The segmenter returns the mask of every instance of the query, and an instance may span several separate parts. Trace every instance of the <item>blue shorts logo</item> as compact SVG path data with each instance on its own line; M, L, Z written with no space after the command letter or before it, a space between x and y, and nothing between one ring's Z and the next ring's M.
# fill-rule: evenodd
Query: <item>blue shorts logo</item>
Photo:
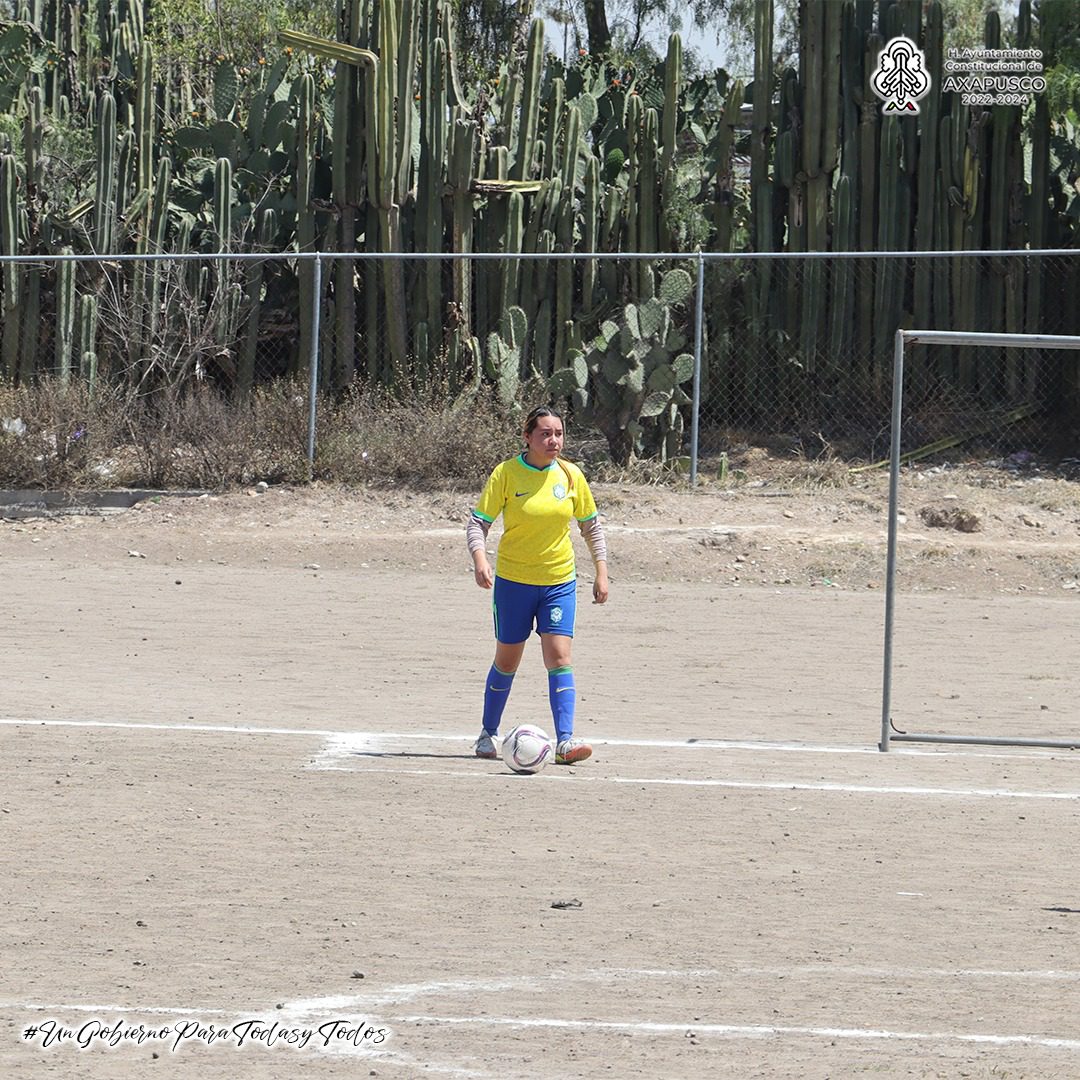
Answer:
M556 606L551 609L550 617L552 624L557 625L561 623L563 616L563 611L561 607Z
M565 498L567 493L567 488L561 483L557 483L553 489L553 495L557 500L561 500Z

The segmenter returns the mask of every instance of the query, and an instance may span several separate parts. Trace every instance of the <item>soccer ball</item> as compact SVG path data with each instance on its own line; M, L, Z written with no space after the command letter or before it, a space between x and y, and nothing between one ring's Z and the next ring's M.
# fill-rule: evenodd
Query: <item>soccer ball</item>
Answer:
M501 751L504 762L514 772L524 774L537 773L551 761L554 755L554 744L543 730L533 725L524 724L516 727L503 739Z

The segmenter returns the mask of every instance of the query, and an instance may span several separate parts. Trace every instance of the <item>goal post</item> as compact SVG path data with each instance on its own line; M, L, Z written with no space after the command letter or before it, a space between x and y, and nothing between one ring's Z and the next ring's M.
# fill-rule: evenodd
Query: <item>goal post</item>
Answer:
M893 374L885 606L881 726L880 751L888 752L891 742L911 742L1027 746L1069 749L1080 748L1080 738L1067 740L938 734L901 733L892 728L891 713L893 638L898 520L898 501L901 452L901 426L905 348L907 344L978 345L1012 348L1080 350L1080 336L921 330L900 330L895 333Z

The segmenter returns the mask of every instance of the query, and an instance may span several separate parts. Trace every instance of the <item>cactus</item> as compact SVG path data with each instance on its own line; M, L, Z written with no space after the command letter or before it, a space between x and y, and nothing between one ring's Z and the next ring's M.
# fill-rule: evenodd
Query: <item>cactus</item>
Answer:
M694 290L692 280L685 270L675 269L662 276L657 293L641 302L624 305L617 319L604 319L596 336L582 349L570 348L566 364L548 379L548 391L555 397L573 396L587 419L605 434L614 461L623 465L646 449L646 436L652 433L653 448L669 454L677 440L666 437L681 432L681 419L676 419L677 409L691 400L681 388L693 375L693 357L685 351L686 339L674 324L673 308L686 302Z
M249 394L254 383L256 361L258 346L264 282L264 264L259 260L247 260L245 264L245 326L237 376L237 391L242 396ZM277 214L271 207L260 211L256 244L263 250L271 250L277 230Z
M759 0L754 9L754 34L755 50L750 150L751 162L751 208L754 252L774 251L773 222L773 191L769 171L772 129L771 106L773 87L773 62L772 49L774 17L773 0ZM752 315L755 328L760 332L765 328L772 284L772 266L766 259L756 264L757 278Z
M601 186L599 160L590 154L586 168L583 204L584 218L583 245L588 252L595 252L599 250L599 219ZM592 311L596 302L597 267L595 259L585 259L582 272L582 309L587 313Z
M710 148L716 160L717 196L713 209L715 236L712 247L714 251L727 252L731 251L732 225L735 201L735 183L732 159L732 153L735 143L735 132L745 91L742 80L733 80L725 99L722 119Z
M161 250L163 234L157 238L157 248L152 247L152 235L155 223L162 229L168 198L168 187L155 191L153 164L154 130L153 59L150 43L144 40L140 51L136 87L135 129L131 142L135 149L136 159L135 201L126 209L127 225L136 232L136 253L145 254L152 250ZM139 262L133 267L132 282L133 303L140 316L128 341L128 362L137 363L144 353L147 339L154 342L157 328L161 266Z
M213 264L214 298L217 342L223 350L231 348L238 311L239 298L232 286L230 261L226 259L217 259ZM233 200L232 167L228 158L222 157L217 160L214 172L214 202L213 217L219 252L229 252L232 245L232 216Z
M878 250L895 251L900 245L899 209L902 159L902 139L901 120L896 116L887 116L882 123L879 172L881 180L878 219L879 223ZM875 314L873 372L875 390L882 395L892 368L892 346L899 315L899 263L894 259L883 259L878 261L875 271Z
M414 25L416 20L416 0L405 0L399 5L382 5L379 10L379 62L374 81L375 112L374 125L376 148L374 158L368 162L369 178L368 197L378 210L381 251L392 252L402 251L401 208L408 191L412 144L411 136L413 112L411 87L415 61ZM384 325L390 352L390 380L400 385L404 378L406 345L406 311L403 266L397 260L384 262L382 269L385 310ZM395 99L402 105L395 114Z
M169 158L163 158L159 164L150 207L150 226L147 242L148 249L156 253L164 251L168 218L168 198L172 177L172 165ZM156 326L160 303L160 296L163 266L161 260L155 260L151 273L150 314L150 335L152 340L156 335Z
M465 118L458 109L451 129L452 137L449 153L448 183L452 192L452 248L455 254L469 254L472 249L473 217L473 197L471 191L477 135L475 122ZM451 333L451 363L454 370L462 371L468 363L476 364L478 358L472 350L471 310L472 306L471 267L467 259L455 259L453 265L453 300L456 325Z
M97 299L91 292L79 296L78 309L80 376L86 380L92 392L97 376L96 330L97 326Z
M517 142L517 150L510 178L519 181L530 180L536 151L540 100L540 84L544 34L544 23L537 18L531 23L527 47L521 114L521 124Z
M75 278L76 262L63 259L57 266L56 324L55 345L55 363L57 375L61 382L66 383L70 380L72 366L72 351L76 314L75 291ZM74 251L69 245L61 249L61 255L71 255Z
M641 163L637 193L638 252L655 252L658 247L656 201L658 180L657 173L657 160L659 121L657 110L650 108L645 111L644 123L640 143ZM635 264L638 272L636 295L644 300L654 295L654 263L650 260L640 260Z
M552 80L551 88L546 102L547 118L547 127L545 135L542 176L548 180L553 177L558 157L558 139L564 113L565 83L562 78L557 77Z
M527 332L527 319L524 311L515 305L506 309L500 322L500 331L491 333L488 338L487 347L488 374L495 380L500 400L509 405L515 402L520 384L521 354Z
M845 340L850 328L853 312L854 262L848 258L833 262L829 334L829 355L833 363L844 369L842 361ZM854 251L855 238L853 185L850 177L842 176L838 182L835 197L834 237L833 251Z
M296 221L296 233L297 249L301 252L312 252L315 247L315 212L312 204L314 175L314 78L306 72L300 81L299 129L297 142L295 171L297 216ZM314 299L314 264L309 258L298 262L297 269L299 309L298 313L299 335L299 364L306 364L312 353L314 326L312 311Z
M424 6L424 27L420 73L420 102L421 106L420 151L418 166L418 205L419 220L422 224L422 246L426 253L442 252L444 243L442 198L447 144L445 120L448 106L446 85L447 45L438 35L437 5L429 0ZM442 325L443 315L441 268L439 261L430 258L423 265L425 298L424 315L427 326L436 327Z
M149 192L153 185L154 106L153 59L151 47L148 41L144 41L140 51L137 84L137 102L135 115L137 148L137 177L136 190Z
M504 249L509 257L503 263L500 296L500 310L505 312L518 303L521 260L515 257L521 253L522 247L524 197L518 192L512 192L509 198L508 216Z
M116 140L116 104L112 94L107 91L101 95L95 132L96 148L96 166L94 250L100 254L110 254L115 252L115 168Z
M1032 155L1029 224L1030 246L1036 250L1047 246L1047 233L1050 123L1049 108L1044 96L1036 98L1032 124ZM1030 262L1027 286L1025 320L1027 333L1039 332L1043 329L1044 303L1044 274L1042 257L1034 257ZM1030 365L1027 389L1029 398L1034 390L1034 381L1037 375L1036 365Z
M14 381L18 372L20 327L20 300L22 273L17 263L5 263L2 270L3 284L2 307L3 323L3 334L0 343L0 374ZM0 255L15 255L19 253L17 186L17 165L14 157L8 153L0 156Z
M215 115L220 119L227 120L232 118L237 102L239 91L239 82L236 70L232 63L228 61L221 61L215 68L213 78L213 99Z
M922 105L917 187L917 211L915 227L915 249L921 251L934 250L935 218L939 211L939 196L940 171L938 167L939 128L941 119L941 77L943 57L943 11L939 0L929 4L924 42L927 71L931 79L931 87ZM915 267L914 296L914 318L918 327L934 327L932 308L935 261L917 259Z
M39 345L41 321L41 295L42 273L36 268L24 268L20 275L23 279L18 312L15 318L16 323L21 322L21 332L16 381L24 385L30 384L34 377ZM20 214L20 234L25 237L29 232L26 211L22 210Z
M661 149L660 174L662 178L661 197L663 208L669 207L673 201L677 177L675 165L675 157L678 126L679 102L682 79L682 43L679 33L673 33L669 36L664 71L664 101L660 134ZM673 229L669 221L665 219L661 236L661 246L666 250L675 250L676 242Z
M375 119L368 114L363 131L356 131L361 98L370 88L360 84L375 78L358 66L338 60L335 70L332 172L332 200L338 212L336 248L345 253L356 249L357 207L364 201L360 172L365 164L371 169L373 160L365 157L372 142L366 136ZM351 383L355 371L356 327L355 266L349 259L337 260L330 269L334 277L334 351L328 354L320 372L322 388L326 389L333 383L340 387ZM302 115L297 148L299 169L306 173L303 213L307 215L305 234L310 244L314 242L314 209L311 204L315 148L314 85L305 81L301 89L300 111ZM343 5L343 30L350 44L358 40L361 32L361 3L354 0ZM310 293L314 267L310 263L306 270L310 281L304 293ZM313 318L309 309L306 320Z
M562 172L559 185L553 184L550 190L559 194L556 207L555 230L556 249L561 252L571 252L574 247L574 209L575 185L580 146L581 117L576 105L569 103L565 106L565 117ZM572 261L563 259L557 262L555 268L555 307L554 316L555 338L554 369L559 370L566 362L566 335L573 316L573 283L574 267Z
M223 252L230 251L232 232L232 167L228 158L222 157L216 161L214 176L214 204L213 213L214 227L218 240L218 250Z
M25 208L29 210L33 207L34 217L38 215L40 203L43 194L41 190L43 171L42 153L44 129L44 97L40 87L34 86L27 91L26 100L26 113L24 124L23 144L25 164Z

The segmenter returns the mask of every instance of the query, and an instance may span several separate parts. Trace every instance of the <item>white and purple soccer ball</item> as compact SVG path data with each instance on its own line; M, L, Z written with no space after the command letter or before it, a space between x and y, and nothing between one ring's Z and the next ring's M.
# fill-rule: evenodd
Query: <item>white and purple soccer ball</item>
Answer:
M506 735L502 742L501 752L503 760L512 771L521 774L534 774L543 769L555 757L555 745L546 733L536 725L523 724L516 727Z

